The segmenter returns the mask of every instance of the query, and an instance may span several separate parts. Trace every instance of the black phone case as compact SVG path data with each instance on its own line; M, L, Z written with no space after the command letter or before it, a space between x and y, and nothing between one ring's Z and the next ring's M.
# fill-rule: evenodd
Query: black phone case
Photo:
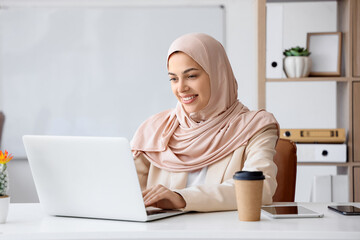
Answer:
M350 211L352 212L344 211L340 210L336 208L338 206L328 206L329 209L341 214L346 215L360 215L360 212Z

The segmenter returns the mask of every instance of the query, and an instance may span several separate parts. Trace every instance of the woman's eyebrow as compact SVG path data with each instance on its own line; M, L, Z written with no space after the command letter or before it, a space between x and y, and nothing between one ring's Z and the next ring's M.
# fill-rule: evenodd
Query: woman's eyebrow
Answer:
M183 74L187 73L193 70L200 70L196 68L188 68L190 69L186 69L184 72L183 70Z
M196 68L190 68L185 70L181 73L184 74L185 74L191 71L196 70L200 70ZM172 75L176 76L176 74L174 73L168 72L168 75Z

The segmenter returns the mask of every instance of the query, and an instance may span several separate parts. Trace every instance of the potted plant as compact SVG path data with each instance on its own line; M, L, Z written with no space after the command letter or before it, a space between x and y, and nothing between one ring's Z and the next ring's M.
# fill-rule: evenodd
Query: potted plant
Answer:
M306 49L298 46L288 49L286 49L283 53L285 57L283 61L284 70L288 78L295 78L306 77L309 75L311 68L311 63L312 65L311 59L309 56L311 53Z
M5 223L7 217L10 200L10 197L6 194L8 194L9 184L9 178L7 170L7 164L13 157L12 155L7 152L8 151L2 152L0 149L0 223Z

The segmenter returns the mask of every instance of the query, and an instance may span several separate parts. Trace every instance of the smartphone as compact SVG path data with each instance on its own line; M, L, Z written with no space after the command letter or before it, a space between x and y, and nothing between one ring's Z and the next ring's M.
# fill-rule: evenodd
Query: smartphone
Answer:
M273 218L310 218L323 217L323 213L318 213L316 212L301 206L264 206L260 209L262 209L263 213Z
M344 205L338 205L336 206L328 206L329 209L335 211L344 215L360 215L360 208L354 206Z

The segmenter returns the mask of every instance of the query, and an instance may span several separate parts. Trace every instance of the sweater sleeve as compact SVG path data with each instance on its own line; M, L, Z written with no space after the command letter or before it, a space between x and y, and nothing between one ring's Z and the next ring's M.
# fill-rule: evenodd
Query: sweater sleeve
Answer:
M273 158L276 152L275 148L278 137L277 129L271 129L266 131L269 133L267 137L263 137L260 135L256 136L248 145L245 152L245 160L244 165L242 170L247 171L262 171L265 177L263 188L262 201L263 204L272 204L272 197L276 191L277 185L276 177L277 173L277 167L273 160Z
M256 171L262 170L266 177L264 183L262 204L268 204L272 202L272 197L277 187L276 179L277 167L273 161L273 157L275 153L275 145L278 137L278 133L275 125L265 129L250 139L245 150L244 156L240 156L240 154L233 154L233 157L243 157L245 160L243 170ZM237 208L234 184L234 180L230 178L219 184L205 184L183 189L175 190L178 193L183 197L186 202L186 205L183 211L199 211L201 212L216 211L235 210ZM233 172L240 170L241 166L238 166L238 169L233 169Z
M135 159L135 165L139 181L142 192L143 191L146 189L148 177L149 170L150 166L150 162L145 158L143 154L139 154Z

